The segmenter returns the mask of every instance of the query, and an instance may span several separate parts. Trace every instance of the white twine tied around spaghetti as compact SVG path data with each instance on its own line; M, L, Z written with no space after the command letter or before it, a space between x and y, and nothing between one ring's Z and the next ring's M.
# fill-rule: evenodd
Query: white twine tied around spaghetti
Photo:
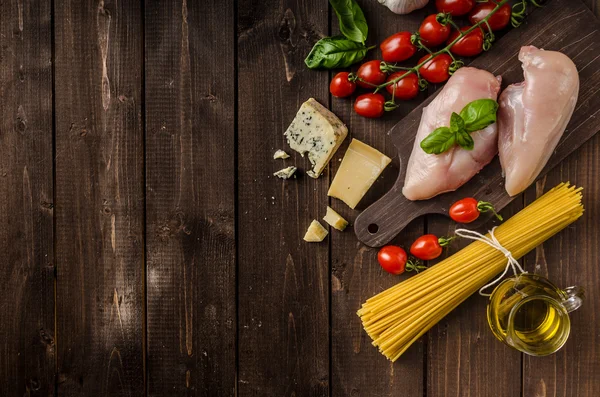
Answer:
M490 238L478 232L466 229L456 229L455 234L461 237L482 242L502 252L507 259L507 263L503 273L496 279L480 288L479 295L488 297L492 295L482 292L486 289L498 283L507 273L510 267L511 268L515 276L526 272L520 265L518 261L513 257L511 252L500 244L494 234L496 227L494 227L489 232Z

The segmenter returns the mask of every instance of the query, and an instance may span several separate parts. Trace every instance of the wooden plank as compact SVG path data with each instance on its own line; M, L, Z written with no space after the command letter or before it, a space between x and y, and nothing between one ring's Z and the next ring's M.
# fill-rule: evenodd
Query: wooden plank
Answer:
M215 0L198 2L184 0L178 2L146 1L145 14L146 44L146 63L147 273L148 394L152 396L175 395L223 396L233 395L235 386L235 209L234 115L235 111L234 38L234 1Z
M528 271L547 277L559 287L564 288L573 285L583 286L587 293L583 306L575 312L571 313L571 331L570 338L562 349L554 355L538 358L524 355L523 368L523 396L549 396L558 395L568 397L600 395L600 363L598 359L600 342L600 336L597 331L600 308L600 297L595 292L600 284L600 275L598 271L598 259L600 253L598 224L600 224L600 213L597 201L600 194L600 182L597 177L600 170L600 138L596 136L549 174L534 187L529 189L526 195L527 202L531 202L537 197L560 182L565 181L584 187L584 203L585 211L582 218L531 254L527 256Z
M139 396L144 394L143 346L144 305L143 274L144 237L143 162L143 132L141 116L142 48L141 11L139 2L93 1L73 1L54 1L55 29L56 194L57 331L58 339L58 392L64 396L94 395Z
M0 2L0 114L0 246L0 278L2 284L0 303L0 396L54 396L55 353L53 233L52 88L51 49L51 12L50 1Z
M599 238L597 228L600 221L595 199L599 193L600 187L596 176L600 169L599 156L600 138L596 136L554 170L534 188L529 189L526 195L528 202L563 179L584 187L584 203L586 210L582 219L554 239L528 256L528 271L548 277L560 287L576 284L583 286L589 291L594 291L600 283L596 265L598 254L598 246L594 243ZM600 372L597 347L600 343L595 332L600 301L596 295L588 292L583 307L571 315L572 326L570 339L560 352L549 357L535 358L524 355L523 366L523 395L544 395L589 396L600 394L600 383L597 376ZM585 0L586 4L594 11L596 15L600 15L600 2L593 0Z
M427 397L460 396L469 395L486 397L490 396L517 397L521 396L521 354L498 341L490 331L486 318L487 298L475 294L467 300L430 330L428 334L427 383ZM452 236L457 224L441 216L427 216L427 232L440 236ZM515 200L502 211L502 215L507 219L522 208L522 200ZM442 257L447 257L469 244L471 241L455 241Z
M329 284L328 243L312 244L304 242L302 238L312 219L319 219L324 215L327 202L328 174L315 180L302 173L298 178L285 181L273 177L272 173L285 166L294 164L305 171L310 162L288 148L283 134L302 103L312 96L327 106L328 100L328 74L308 70L303 62L314 41L328 32L328 3L320 0L294 1L288 0L238 1L238 63L239 117L238 140L239 175L238 181L239 221L239 363L238 396L325 396L329 391ZM287 160L272 160L273 151L284 148L293 156Z
M377 250L366 247L358 242L350 226L343 234L331 228L331 247L332 269L331 281L332 305L332 396L395 396L400 394L405 397L424 396L424 357L426 349L422 338L395 363L391 363L371 345L371 340L363 329L356 311L366 299L410 276L393 276L382 270L377 261ZM427 93L421 93L418 98L402 103L400 108L378 120L366 119L355 114L352 108L353 99L332 98L332 109L349 127L349 137L331 163L331 178L335 175L346 148L352 137L360 140L380 150L393 159L393 164L389 166L361 203L358 210L352 210L339 200L331 198L331 206L350 221L354 221L359 212L391 188L398 170L397 150L386 132L426 97ZM394 14L377 2L362 0L360 4L366 16L370 30L368 44L379 43L392 34L402 30L416 31L424 17L431 11L431 7L403 16ZM414 223L392 243L402 246L408 251L411 242L423 232L424 221ZM368 54L368 59L380 59L381 54L379 48ZM331 18L335 33L339 25L334 13ZM416 62L419 56L415 56L410 62Z

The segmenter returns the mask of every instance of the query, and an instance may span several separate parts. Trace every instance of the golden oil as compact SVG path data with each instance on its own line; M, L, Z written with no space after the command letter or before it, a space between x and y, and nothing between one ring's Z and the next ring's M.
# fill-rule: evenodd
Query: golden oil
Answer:
M578 288L571 288L568 293L558 288L545 278L535 275L523 274L504 281L496 287L490 298L488 306L488 321L493 333L498 339L515 348L528 354L539 356L552 354L562 347L568 338L570 331L570 323L568 312L577 308L581 304L583 297L583 291Z

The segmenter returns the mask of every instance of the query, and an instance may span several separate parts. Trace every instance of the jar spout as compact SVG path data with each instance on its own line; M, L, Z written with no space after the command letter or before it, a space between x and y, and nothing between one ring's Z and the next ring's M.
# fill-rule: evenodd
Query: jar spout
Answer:
M585 292L583 288L578 286L571 286L563 290L567 298L562 301L562 304L568 312L574 311L581 307L585 297Z

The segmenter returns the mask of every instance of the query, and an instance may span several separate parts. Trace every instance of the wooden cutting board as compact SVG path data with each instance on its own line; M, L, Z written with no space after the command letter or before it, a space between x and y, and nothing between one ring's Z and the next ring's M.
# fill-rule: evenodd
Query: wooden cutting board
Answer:
M521 64L517 57L521 46L530 45L549 50L562 51L574 61L579 71L581 84L578 102L571 120L553 155L540 175L538 180L600 130L600 31L600 22L580 0L551 0L544 7L533 11L524 25L511 31L494 44L492 50L475 59L470 65L487 70L503 77L503 87L523 80ZM391 190L357 217L354 226L355 232L360 241L371 247L378 247L387 243L400 233L413 219L426 214L447 214L449 206L463 197L474 197L480 200L492 202L499 211L517 197L509 197L505 190L501 167L497 157L478 174L455 192L446 193L425 201L409 201L401 193L405 178L406 168L413 146L423 108L429 104L437 94L439 90L392 128L389 132L398 151L400 169L397 181ZM494 215L486 212L470 227L478 228Z

